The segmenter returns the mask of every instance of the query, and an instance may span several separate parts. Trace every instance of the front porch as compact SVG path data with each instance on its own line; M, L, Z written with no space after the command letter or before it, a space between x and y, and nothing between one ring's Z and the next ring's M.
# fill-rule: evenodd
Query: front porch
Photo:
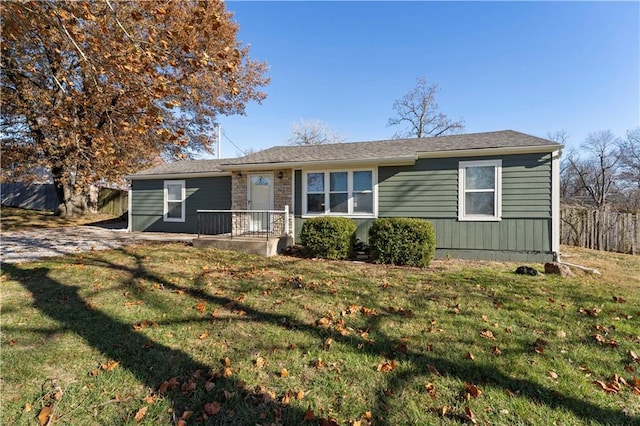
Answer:
M284 210L197 210L198 224L198 231L197 238L193 240L193 246L198 247L213 247L226 250L234 250L266 256L273 256L281 253L293 244L292 225L292 217L286 204Z

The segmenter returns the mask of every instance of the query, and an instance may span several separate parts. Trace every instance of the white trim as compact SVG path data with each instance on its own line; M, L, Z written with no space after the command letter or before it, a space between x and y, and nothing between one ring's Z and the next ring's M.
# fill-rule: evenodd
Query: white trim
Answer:
M291 208L290 212L292 220L291 223L291 235L295 237L295 169L291 169Z
M125 176L125 179L132 180L170 180L181 179L198 178L217 177L232 176L232 172L204 172L200 173L175 173L173 174L169 173L165 174L143 175L138 176L134 175L129 175Z
M468 157L491 156L501 156L519 154L542 153L554 152L554 151L558 150L558 145L552 145L528 146L517 147L487 148L453 150L429 152L418 152L417 157L421 159L424 158L445 158Z
M130 186L128 192L128 211L127 232L132 232L132 199L133 191L130 184Z
M163 222L186 222L186 185L185 180L165 180L163 183ZM169 204L168 195L168 185L181 185L181 218L169 218L168 215L168 202ZM179 202L176 200L171 200L171 202Z
M458 169L459 173L458 186L458 221L501 221L502 215L502 159L496 159L494 160L460 161ZM465 189L465 169L473 167L487 167L492 165L495 169L495 174L494 189L485 192L494 192L494 205L495 215L465 215L465 195L467 191ZM484 191L475 191L479 193Z
M302 218L309 218L321 216L334 216L354 218L377 218L378 212L378 167L367 167L369 168L335 169L302 170L302 189L301 193L302 203ZM372 186L372 213L357 213L353 211L353 172L365 171L371 172ZM348 212L344 213L337 212L333 213L329 212L330 184L330 173L335 173L338 172L344 172L348 173L347 180L348 208ZM322 213L311 213L307 212L307 175L311 173L324 173L324 183L325 211Z
M552 153L551 172L551 207L552 223L551 250L559 260L560 246L560 163L561 151L557 150Z

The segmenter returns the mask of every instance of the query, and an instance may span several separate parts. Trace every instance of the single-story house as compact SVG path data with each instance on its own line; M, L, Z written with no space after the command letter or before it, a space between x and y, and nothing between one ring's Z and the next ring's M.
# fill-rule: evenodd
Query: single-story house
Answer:
M239 158L211 160L187 160L159 166L128 176L131 181L129 224L131 231L199 233L197 210L242 211L290 210L292 218L289 230L297 242L302 224L309 218L326 215L346 216L354 219L358 225L358 238L366 243L368 229L374 219L384 217L411 217L427 219L434 224L437 242L436 256L473 259L491 259L521 261L549 261L557 258L559 251L559 160L563 146L553 141L510 130L438 137L302 146L277 146Z

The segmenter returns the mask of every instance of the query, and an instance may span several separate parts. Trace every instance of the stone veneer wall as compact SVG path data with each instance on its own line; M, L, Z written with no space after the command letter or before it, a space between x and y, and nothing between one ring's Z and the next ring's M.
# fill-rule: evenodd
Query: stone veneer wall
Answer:
M276 170L242 171L240 177L237 170L232 173L232 210L247 210L247 200L248 190L247 186L248 180L249 173L273 173L273 182L274 210L284 210L285 205L288 205L290 210L290 229L293 230L293 224L292 185L292 170L288 169L274 169ZM282 178L278 178L279 171L283 174Z

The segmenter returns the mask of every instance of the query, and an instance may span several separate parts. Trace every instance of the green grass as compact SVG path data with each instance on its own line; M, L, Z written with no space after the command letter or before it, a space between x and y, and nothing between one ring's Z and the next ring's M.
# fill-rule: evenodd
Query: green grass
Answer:
M520 276L513 273L518 264L435 260L429 269L400 268L351 262L262 257L175 244L134 246L120 250L61 257L34 263L3 265L1 287L2 424L34 424L43 406L51 407L56 424L177 424L185 412L192 412L186 424L299 424L313 413L312 425L331 418L340 425L470 424L469 412L479 424L520 425L640 424L640 396L633 391L634 377L640 376L640 364L633 362L630 351L640 354L640 259L636 256L570 250L568 261L592 266L604 271L599 277L581 273L573 278ZM610 383L615 374L626 381L615 394L606 392L593 382ZM482 392L471 396L467 382ZM604 337L604 344L593 338L596 333Z
M3 232L16 231L43 228L50 228L66 226L75 226L86 225L94 223L102 223L120 220L110 215L101 213L94 213L72 218L60 217L49 211L39 211L2 206L1 210L0 227Z

